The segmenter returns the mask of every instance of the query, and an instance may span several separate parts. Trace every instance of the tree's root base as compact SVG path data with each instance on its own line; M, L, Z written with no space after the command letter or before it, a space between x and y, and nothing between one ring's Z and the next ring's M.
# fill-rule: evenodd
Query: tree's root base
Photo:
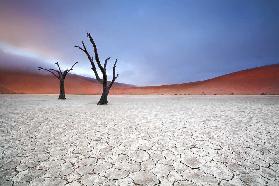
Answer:
M103 103L98 102L97 105L107 105L108 103L109 102Z

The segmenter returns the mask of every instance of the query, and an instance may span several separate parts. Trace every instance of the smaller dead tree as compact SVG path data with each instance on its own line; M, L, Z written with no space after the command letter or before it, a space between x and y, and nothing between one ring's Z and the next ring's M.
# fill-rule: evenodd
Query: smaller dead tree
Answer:
M58 62L54 63L57 65L58 69L59 70L53 69L48 69L40 67L38 67L38 70L44 70L49 72L53 75L58 79L59 79L60 83L60 92L58 100L59 99L66 99L65 94L64 81L69 72L73 70L73 67L79 62L74 63L71 68L66 70L62 72L61 68L60 67Z
M107 98L110 90L113 84L119 75L120 74L116 74L116 70L117 58L115 61L113 67L113 76L111 81L109 82L108 83L107 68L107 64L110 59L110 57L106 58L103 66L100 61L99 56L95 42L92 37L90 33L87 33L87 38L88 36L89 40L93 47L94 57L90 55L83 41L82 42L82 47L78 46L74 46L76 47L83 51L86 56L91 64L91 68L93 71L98 82L102 84L103 86L102 94L100 99L98 103L98 105L105 105L108 103ZM102 74L102 80L100 77L97 70L96 65L96 63L98 67ZM94 59L95 57L95 61Z

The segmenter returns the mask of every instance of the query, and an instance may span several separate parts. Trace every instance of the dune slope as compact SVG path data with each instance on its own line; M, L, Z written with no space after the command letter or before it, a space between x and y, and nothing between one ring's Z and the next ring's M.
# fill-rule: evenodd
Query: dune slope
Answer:
M137 87L130 85L116 83L110 92L113 94L203 94L212 95L216 94L220 95L233 94L246 94L250 95L257 94L279 94L279 64L264 66L232 73L203 81L179 84L156 86ZM0 70L0 93L13 93L36 94L56 94L59 90L59 84L58 80L49 74L45 74L32 72L20 71ZM100 94L101 91L101 87L95 79L71 74L66 78L65 83L66 93L71 94Z
M277 65L272 65L260 67L255 68L241 71L221 76L211 79L203 81L188 83L168 85L156 86L144 87L140 87L129 89L129 94L207 94L211 95L218 94L240 94L238 95L245 94L279 94L279 64L275 64Z

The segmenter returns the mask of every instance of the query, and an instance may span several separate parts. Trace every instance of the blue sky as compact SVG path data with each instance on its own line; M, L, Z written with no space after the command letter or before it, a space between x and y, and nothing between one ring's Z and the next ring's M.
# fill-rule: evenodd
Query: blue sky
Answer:
M1 0L0 5L0 68L19 68L35 70L37 66L51 67L58 60L64 68L79 60L78 65L74 72L78 74L94 77L86 57L78 50L74 46L83 40L89 44L86 37L86 32L90 32L94 37L98 47L100 55L103 60L108 56L112 57L112 64L115 58L119 59L118 71L120 75L119 80L121 82L139 85L153 85L188 82L202 80L243 69L265 65L279 63L279 1L275 0L163 0L132 0L95 0L89 1L59 0L38 1L32 0Z

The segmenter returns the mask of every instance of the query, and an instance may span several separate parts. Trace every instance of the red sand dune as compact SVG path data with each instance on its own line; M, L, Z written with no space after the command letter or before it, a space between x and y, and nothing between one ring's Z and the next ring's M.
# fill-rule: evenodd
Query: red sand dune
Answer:
M16 71L8 70L0 70L0 93L7 93L30 94L55 94L59 93L59 80L50 74L48 74L37 72ZM95 79L81 76L72 74L69 74L65 80L65 89L66 93L73 94L101 94L101 86ZM130 85L115 83L114 86L116 88L128 87ZM112 92L114 91L112 88Z
M220 95L227 94L279 94L279 64L266 66L236 72L229 74L204 81L188 83L170 85L139 87L123 84L115 84L111 91L112 94L204 94L211 95L216 94ZM57 94L59 91L59 81L55 78L48 74L35 73L30 72L18 71L0 70L0 93L13 93L36 94ZM100 94L101 90L101 86L94 79L70 74L65 81L65 85L66 93L73 94Z
M8 89L4 87L0 86L0 94L12 94L16 92L11 91Z
M220 95L229 95L233 94L240 95L276 94L279 94L279 63L274 65L264 66L245 70L221 76L211 79L203 81L188 83L168 85L146 87L129 89L127 93L134 94L193 94L204 95L202 94L211 95L217 94Z

